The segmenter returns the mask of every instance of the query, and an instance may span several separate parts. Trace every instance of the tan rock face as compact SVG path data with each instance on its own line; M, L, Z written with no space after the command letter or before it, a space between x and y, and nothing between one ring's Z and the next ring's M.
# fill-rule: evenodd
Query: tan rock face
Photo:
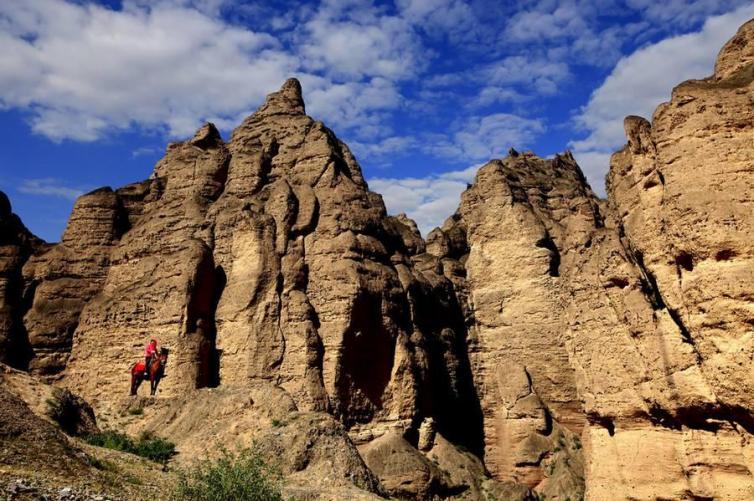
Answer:
M751 290L754 268L751 241L753 227L751 194L754 187L752 136L752 106L754 98L752 55L754 25L749 21L721 51L712 78L684 83L673 89L671 101L658 107L651 123L636 116L625 119L628 145L612 157L608 188L618 227L628 250L652 291L655 321L665 333L657 350L666 367L666 390L655 396L649 412L655 422L666 428L655 429L658 457L676 457L675 472L655 481L651 490L671 497L684 489L698 496L718 496L731 499L752 496L750 433L752 429L752 353L753 317ZM638 432L620 437L626 451L637 447ZM648 478L651 458L636 470L636 480ZM597 478L605 474L606 463L594 466ZM725 483L720 480L722 474L730 475ZM604 445L600 437L594 443ZM614 454L610 460L620 461Z
M42 254L34 255L24 267L24 279L28 287L34 291L33 303L23 319L34 356L28 366L32 372L46 375L55 374L64 369L72 347L73 334L78 324L79 316L86 303L99 292L106 277L110 262L110 252L128 225L127 213L118 194L107 187L85 195L77 200L63 236L61 242Z
M24 290L22 268L33 252L44 248L43 242L30 233L18 217L12 211L10 201L4 193L0 191L0 361L20 368L26 368L32 353L28 343L28 337L22 319L26 307L27 295Z
M248 388L263 381L279 386L291 396L297 409L329 412L358 433L378 437L387 427L399 426L415 443L422 418L431 416L445 435L481 452L481 413L475 399L466 348L465 317L451 281L443 273L438 259L427 254L415 224L404 216L388 217L381 197L369 191L355 158L330 130L306 115L299 83L291 79L236 129L227 145L212 124L202 127L190 141L171 144L149 180L117 189L100 189L78 199L61 243L30 259L23 272L34 299L23 319L33 354L29 367L33 372L54 376L92 402L100 411L111 412L128 387L128 371L151 337L169 349L168 376L160 385L160 395L171 398L202 387Z
M545 459L554 454L561 425L569 435L581 432L585 422L578 391L576 371L569 361L567 309L571 293L571 279L579 277L577 253L603 224L595 198L570 154L546 161L526 153L490 163L480 169L474 185L464 193L458 213L427 239L429 252L439 252L446 272L454 274L453 257L465 263L465 279L456 278L472 324L469 348L476 389L484 416L484 457L487 468L500 480L513 480L549 493ZM573 477L584 477L577 463L571 464Z
M289 493L317 498L366 498L382 492L420 500L434 497L601 499L746 499L754 497L753 399L754 301L753 134L754 24L748 22L721 52L712 78L680 84L650 122L637 116L626 118L627 146L612 157L607 201L597 199L569 152L547 160L515 151L482 167L455 214L424 240L406 215L387 216L381 197L369 191L356 159L327 127L307 116L298 81L289 80L235 130L228 144L209 123L187 142L171 144L149 180L115 190L98 190L78 200L61 244L45 248L30 236L0 198L0 355L16 365L49 376L90 400L96 410L132 432L159 430L177 443L185 458L206 455L206 443L260 440L285 464ZM128 398L128 370L150 336L172 350L157 400Z

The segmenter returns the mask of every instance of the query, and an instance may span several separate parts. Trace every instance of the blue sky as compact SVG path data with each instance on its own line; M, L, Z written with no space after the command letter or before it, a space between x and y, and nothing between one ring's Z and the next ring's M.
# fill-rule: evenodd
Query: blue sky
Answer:
M546 156L571 148L597 193L603 194L609 154L623 144L622 118L629 113L648 116L678 82L711 74L717 51L754 12L754 2L702 0L528 0L510 3L497 0L429 0L285 2L234 2L222 0L132 0L101 2L53 0L2 0L0 6L0 188L10 196L14 209L33 232L50 241L58 240L77 195L100 186L118 186L147 177L169 141L186 138L207 119L216 123L225 136L291 75L301 79L308 112L328 125L354 149L372 189L383 194L390 212L408 212L426 233L456 209L459 194L479 166L513 147Z

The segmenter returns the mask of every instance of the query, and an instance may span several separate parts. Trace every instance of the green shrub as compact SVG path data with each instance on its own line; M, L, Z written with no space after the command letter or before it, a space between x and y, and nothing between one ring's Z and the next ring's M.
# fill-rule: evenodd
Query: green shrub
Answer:
M178 470L179 478L174 498L178 500L207 501L243 500L248 501L283 501L280 489L281 476L278 470L266 464L259 453L251 449L246 449L236 454L223 449L218 459L200 461L188 470Z
M144 433L135 441L126 434L111 430L107 430L96 434L88 435L85 439L89 444L110 449L126 452L141 456L156 462L165 464L176 453L174 444L164 439L157 437L150 433Z
M99 470L103 471L114 472L118 472L118 467L112 462L105 459L100 459L94 456L87 456L86 458L88 463L93 467Z
M85 441L92 445L110 449L128 452L132 452L134 445L133 440L125 434L111 430L107 430L99 433L92 434L85 437Z
M171 442L159 437L154 437L146 440L140 440L135 443L135 448L133 453L159 463L166 463L176 454L175 445Z

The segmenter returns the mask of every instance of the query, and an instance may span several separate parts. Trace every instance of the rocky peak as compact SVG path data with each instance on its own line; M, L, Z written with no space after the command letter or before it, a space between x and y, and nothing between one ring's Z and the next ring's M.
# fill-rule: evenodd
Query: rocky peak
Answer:
M726 43L719 53L715 66L714 78L717 80L728 78L744 68L751 68L751 64L754 60L754 19L741 26L735 36Z
M206 149L214 147L218 147L224 144L221 136L215 125L211 122L207 122L199 129L197 131L189 143L202 149Z
M305 115L305 106L302 94L302 88L298 79L294 78L289 78L278 91L268 95L264 103L256 113L263 115L276 114L296 114Z
M648 152L654 148L651 138L651 125L649 121L644 118L639 116L631 115L624 118L624 128L625 134L628 140L628 146L632 152L637 153Z
M0 191L0 362L11 364L17 367L25 367L30 356L28 344L22 319L25 307L22 268L31 255L36 251L42 251L45 247L44 242L32 234L23 224L18 216L12 212L11 204L6 194Z
M0 217L5 219L10 216L11 212L11 207L10 200L4 192L0 191Z

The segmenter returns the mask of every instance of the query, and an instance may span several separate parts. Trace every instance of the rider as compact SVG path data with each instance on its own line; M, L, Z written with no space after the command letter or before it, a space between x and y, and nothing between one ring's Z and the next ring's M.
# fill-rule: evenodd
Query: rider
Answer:
M153 358L153 357L157 356L157 341L152 338L145 348L144 354L145 358L145 375L149 374L148 373L150 364Z

